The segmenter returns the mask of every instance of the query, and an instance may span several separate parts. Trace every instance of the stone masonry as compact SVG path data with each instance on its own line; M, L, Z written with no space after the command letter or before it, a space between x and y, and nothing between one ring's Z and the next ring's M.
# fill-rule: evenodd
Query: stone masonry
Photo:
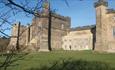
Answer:
M95 50L97 51L104 52L102 51L109 52L115 52L115 37L114 33L115 21L114 16L115 18L115 11L111 9L107 9L108 5L108 2L105 0L99 0L99 1L95 3L96 13L96 39Z
M93 48L93 41L94 43L93 39L93 35L94 33L92 31L95 26L96 25L91 25L93 26L88 26L82 27L72 28L70 33L63 37L63 43L62 48L65 50L92 50Z
M34 17L36 18L33 18L32 24L27 26L28 27L26 27L22 25L19 26L19 23L15 24L13 27L12 31L12 35L11 40L9 45L10 49L11 49L13 46L15 50L16 49L17 41L18 30L20 31L19 34L19 45L20 49L23 49L25 51L48 51L48 17L46 18L40 18ZM70 24L70 19L69 17L65 17L54 13L52 13L52 17L50 18L52 18L51 33L51 45L52 49L58 50L56 49L61 49L62 41L62 36L64 36L68 33L66 32L69 32Z
M57 50L63 48L61 49L68 50L94 50L100 52L115 52L115 10L111 9L108 9L108 2L105 0L99 0L93 5L95 6L96 14L96 25L83 26L83 27L70 28L71 24L71 20L69 17L65 17L57 14L56 13L52 13L51 16L51 24L52 22L51 29L51 47L53 50ZM48 51L48 26L49 18L47 17L42 18L34 17L32 22L33 23L27 26L20 25L19 23L15 24L14 25L12 29L12 36L9 44L8 49L16 49L17 45L19 45L19 49L23 50L24 51Z

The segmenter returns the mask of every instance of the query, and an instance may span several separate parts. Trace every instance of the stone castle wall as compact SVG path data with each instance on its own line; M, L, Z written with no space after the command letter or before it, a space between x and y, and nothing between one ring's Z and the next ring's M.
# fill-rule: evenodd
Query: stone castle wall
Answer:
M107 51L110 52L115 52L115 36L114 32L115 28L115 13L110 13L108 14L107 15L108 20L107 27L107 40L108 44Z
M83 29L77 30L72 31L70 27L71 25L71 19L68 17L61 16L57 14L53 13L51 14L52 18L51 23L52 23L51 28L51 45L52 49L58 49L63 48L65 50L92 50L92 49L96 51L103 52L115 52L115 10L110 11L110 8L109 10L107 9L108 5L106 1L104 0L99 0L99 1L95 3L96 13L96 27L90 27L90 28L85 27L81 28ZM27 50L37 51L41 51L48 50L48 29L49 21L48 17L40 18L34 17L36 18L33 18L32 24L27 27L20 25L19 27L19 24L15 24L12 29L12 35L11 40L9 46L10 46L9 49L13 48L17 49L16 48L18 36L18 31L20 31L19 34L19 44L20 48L25 48L20 46L27 46L26 49Z
M33 18L32 24L26 27L22 25L19 26L19 24L14 25L13 29L12 30L12 35L13 37L12 37L9 45L14 45L16 49L17 42L18 32L18 28L19 30L19 45L21 49L24 48L25 48L26 51L37 51L42 50L40 51L48 50L48 19L49 21L48 17L44 18L40 18L34 17L36 18ZM57 49L61 48L62 43L61 39L62 41L62 36L66 35L68 30L70 29L70 18L68 17L64 17L53 13L52 15L52 19L51 24L52 22L51 29L51 45L52 49ZM14 36L16 38L13 38Z
M64 50L92 50L93 44L93 32L92 34L91 29L84 29L86 30L82 30L76 31L78 30L74 31L71 31L68 35L63 37L63 45L62 46Z
M24 48L24 47L22 47L24 44L26 44L26 32L28 31L26 29L28 29L25 26L20 25L20 22L19 22L13 25L13 27L12 27L12 36L11 36L11 40L10 41L8 49L15 49L16 50L16 46L19 45L20 47L19 48ZM17 44L17 40L18 40L18 44ZM19 32L19 33L18 32ZM19 40L18 40L19 39Z
M51 39L52 48L54 49L58 49L62 48L62 37L66 35L67 35L67 33L70 28L70 18L68 17L61 17L54 15L52 18L52 24L51 28L52 26L51 33L51 37L52 41ZM64 20L64 18L65 18L65 19Z
M115 44L114 31L115 30L113 30L115 25L115 21L114 16L115 18L115 12L111 11L107 9L108 7L107 3L108 4L106 1L101 1L101 0L97 2L95 6L96 8L96 39L95 50L101 52L115 52L115 46L114 48Z
M12 49L16 49L17 39L18 32L18 28L19 24L14 24L12 28L11 37L8 47L8 50Z

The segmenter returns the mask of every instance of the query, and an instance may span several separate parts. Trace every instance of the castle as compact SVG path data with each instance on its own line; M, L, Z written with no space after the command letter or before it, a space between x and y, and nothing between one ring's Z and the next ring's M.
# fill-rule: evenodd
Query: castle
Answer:
M48 51L48 20L47 16L45 19L44 17L42 18L35 17L34 19L33 17L33 21L32 24L27 26L27 27L20 25L20 23L18 23L13 26L12 33L12 37L10 43L11 47L12 45L15 46L16 46L17 42L17 38L18 32L19 30L19 45L20 47L18 48L23 49L25 49L31 51L29 50L34 51ZM67 35L67 32L69 32L70 24L70 18L68 17L66 17L55 14L52 13L51 19L52 17L51 33L51 43L52 49L59 49L61 48L62 42L61 41L63 36ZM16 49L16 47L13 48Z
M55 50L61 49L66 50L93 50L101 52L115 52L115 10L111 9L108 9L108 2L105 0L99 0L95 3L96 15L96 25L86 26L73 28L69 27L71 26L71 20L69 17L65 17L57 14L56 13L52 13L51 20L52 23L51 28L51 48ZM25 26L20 25L20 23L15 24L12 29L12 35L9 45L10 50L12 48L16 49L17 42L18 42L19 48L25 51L48 51L48 19L50 18L46 17L42 17L40 18L36 17L32 19L34 20L33 21L31 25Z

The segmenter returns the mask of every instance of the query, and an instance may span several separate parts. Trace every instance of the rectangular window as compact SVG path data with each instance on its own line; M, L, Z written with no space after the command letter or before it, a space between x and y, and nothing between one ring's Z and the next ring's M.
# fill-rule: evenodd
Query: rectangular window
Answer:
M113 37L115 37L115 25L113 28Z

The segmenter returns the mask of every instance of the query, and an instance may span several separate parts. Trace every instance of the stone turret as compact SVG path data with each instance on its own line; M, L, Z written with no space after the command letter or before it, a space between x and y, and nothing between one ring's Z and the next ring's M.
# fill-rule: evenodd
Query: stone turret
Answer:
M18 33L19 30L18 30L20 26L19 22L17 22L17 23L13 25L11 35L12 35L10 41L9 45L8 46L9 51L10 50L15 49L16 50L17 41Z
M61 42L62 39L62 35L63 36L67 35L67 32L69 32L71 19L69 17L65 17L55 13L51 13L51 19L52 17L51 21L52 25L51 26L51 45L52 47L50 48L55 49L60 49L62 44L62 40ZM48 17L44 17L38 18L37 17L33 19L32 26L32 38L30 42L30 43L34 41L33 40L37 41L34 43L37 48L39 48L39 51L49 51L48 48L48 22L49 18Z
M105 0L97 0L99 1L95 3L96 13L96 39L95 50L99 51L103 51L107 49L107 39L106 34L107 36L107 29L106 31L107 27L107 22L106 21L107 17L106 17L108 2Z
M25 26L21 25L20 21L19 23L18 21L17 23L13 25L11 34L12 34L9 45L8 44L8 49L11 50L19 50L25 48L21 46L24 46L26 43L26 36L27 38L26 33L27 31Z
M101 6L102 5L107 7L108 6L108 2L105 0L99 0L95 3L95 7Z

